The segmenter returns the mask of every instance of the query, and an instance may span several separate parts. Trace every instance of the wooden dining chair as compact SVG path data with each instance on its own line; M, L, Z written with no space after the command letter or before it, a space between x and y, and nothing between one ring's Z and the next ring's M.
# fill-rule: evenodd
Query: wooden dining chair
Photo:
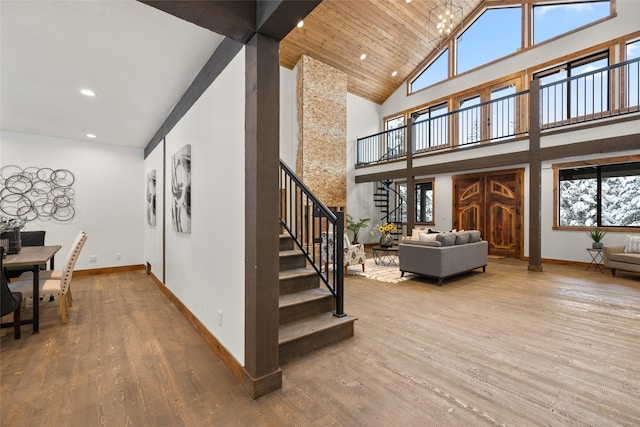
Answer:
M71 248L64 266L63 270L44 271L39 273L39 292L40 296L52 295L59 296L61 317L63 323L67 324L67 309L73 305L73 301L70 286L74 268L80 253L87 239L87 235L84 231L80 231L77 236ZM13 292L17 291L22 292L24 298L33 298L33 272L22 273L18 281L9 283L9 287Z
M20 321L22 294L19 292L13 292L9 289L7 280L4 274L2 263L2 259L4 255L4 247L0 247L0 290L1 308L0 315L3 316L13 313L13 319L14 335L15 339L21 339Z

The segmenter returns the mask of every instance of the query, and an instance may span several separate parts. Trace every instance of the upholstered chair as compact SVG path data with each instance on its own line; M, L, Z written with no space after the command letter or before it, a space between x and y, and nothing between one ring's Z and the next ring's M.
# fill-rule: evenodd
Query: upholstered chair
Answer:
M344 262L345 274L348 274L348 266L361 264L362 268L362 271L365 271L365 264L366 256L364 246L363 244L351 244L351 243L346 233L344 235L344 255L343 260ZM328 234L327 232L321 232L321 249L323 258L325 258L325 269L328 270L328 263L334 259L334 244L332 234Z
M59 296L60 304L60 312L63 323L67 323L67 309L73 305L73 300L70 287L73 270L78 259L81 251L87 239L87 235L84 231L80 231L77 236L71 248L64 266L63 270L44 271L39 274L40 280L40 296L53 295ZM9 284L10 290L22 292L24 298L33 298L33 272L28 272L22 274L17 281Z
M13 313L14 316L13 321L15 339L21 339L20 319L22 296L21 292L12 292L9 288L7 279L6 279L2 265L2 259L4 255L4 248L0 246L0 287L1 309L0 315L3 316Z

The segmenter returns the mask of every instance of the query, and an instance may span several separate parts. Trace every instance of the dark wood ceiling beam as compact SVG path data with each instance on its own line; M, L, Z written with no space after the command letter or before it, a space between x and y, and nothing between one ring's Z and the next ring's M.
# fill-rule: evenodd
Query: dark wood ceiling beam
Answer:
M214 32L245 44L255 32L256 24L256 2L252 0L239 0L235 1L223 0L212 1L192 0L137 0L177 17Z
M259 33L269 37L279 42L296 26L299 21L304 19L317 5L321 3L321 0L283 0L279 1L269 0L257 0L257 7L256 28Z

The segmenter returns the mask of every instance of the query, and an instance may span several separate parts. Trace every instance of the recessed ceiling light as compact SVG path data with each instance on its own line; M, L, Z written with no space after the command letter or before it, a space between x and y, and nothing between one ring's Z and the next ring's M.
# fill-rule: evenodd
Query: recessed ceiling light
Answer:
M93 139L97 138L96 137L96 135L91 133L87 133L89 134L86 134L86 137Z
M97 95L93 90L89 89L83 89L79 91L81 92L80 93L84 95L89 97L93 97Z
M397 71L393 71L391 75L394 77L397 76L398 72Z
M304 24L303 20L300 20L297 25L298 28L302 28Z
M362 53L360 57L361 61L362 60L366 59L367 56L366 53Z
M406 3L410 3L412 1L410 0L405 0Z

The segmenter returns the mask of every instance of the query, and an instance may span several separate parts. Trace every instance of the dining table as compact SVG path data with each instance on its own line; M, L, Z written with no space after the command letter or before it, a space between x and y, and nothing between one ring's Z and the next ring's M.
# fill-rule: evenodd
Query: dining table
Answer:
M23 246L18 253L6 255L2 263L4 267L31 267L33 272L33 315L32 319L26 319L19 322L22 324L32 323L33 329L33 334L39 333L39 304L40 300L39 291L39 278L40 266L49 264L49 268L53 271L55 254L61 249L61 245L46 245L44 246Z

